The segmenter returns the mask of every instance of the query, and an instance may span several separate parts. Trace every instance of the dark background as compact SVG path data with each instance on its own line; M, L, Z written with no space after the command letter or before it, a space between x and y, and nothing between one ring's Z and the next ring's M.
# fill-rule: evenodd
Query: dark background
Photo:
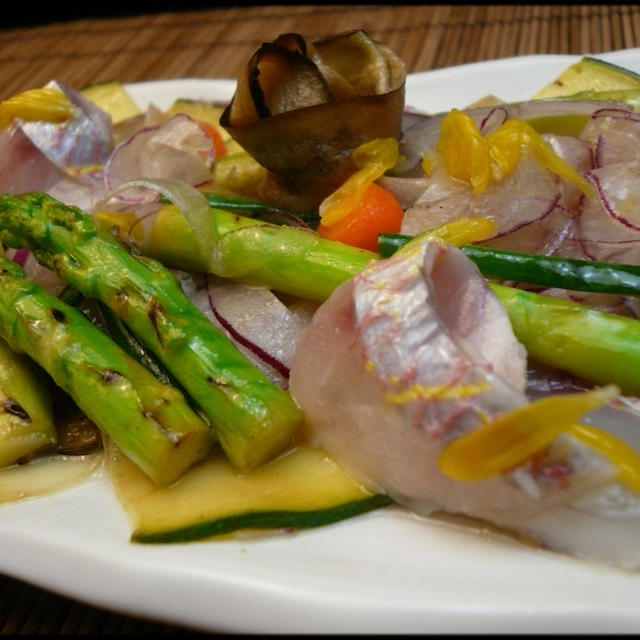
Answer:
M0 21L0 28L22 27L87 18L102 18L132 16L155 13L204 10L208 9L241 6L254 6L265 5L265 3L235 2L226 3L202 0L196 1L159 0L155 2L145 1L116 2L108 0L84 0L84 2L58 2L51 0L33 5L21 3L17 0L10 0L11 4L7 3L3 6ZM285 1L277 4L287 4Z

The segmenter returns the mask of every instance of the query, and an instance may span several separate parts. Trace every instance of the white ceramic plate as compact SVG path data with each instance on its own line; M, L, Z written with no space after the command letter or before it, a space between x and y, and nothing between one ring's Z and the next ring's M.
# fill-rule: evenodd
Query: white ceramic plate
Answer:
M0 571L88 603L129 614L220 632L309 633L380 633L637 632L640 628L640 575L587 564L573 559L414 517L399 509L388 509L320 529L289 535L249 541L209 542L146 547L129 543L130 527L105 477L99 474L83 485L53 495L0 507ZM507 100L526 99L578 57L572 56L533 56L478 63L409 76L407 84L407 104L430 111L463 106L491 92ZM150 101L164 108L176 97L227 99L233 94L233 81L177 80L136 84L128 88L143 107ZM611 53L600 57L640 72L640 49Z

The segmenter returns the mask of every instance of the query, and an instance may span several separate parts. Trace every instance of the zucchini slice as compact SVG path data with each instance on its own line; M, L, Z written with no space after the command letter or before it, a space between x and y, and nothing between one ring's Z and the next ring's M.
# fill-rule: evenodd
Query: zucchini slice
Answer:
M45 375L27 356L14 352L4 340L0 339L0 467L8 466L23 458L28 458L44 450L54 449L57 443L57 438L54 422L52 403Z
M352 477L322 451L304 445L294 449L272 462L254 471L242 474L235 471L223 456L214 456L189 472L170 487L160 488L147 478L109 442L107 449L107 467L118 497L133 523L132 541L143 543L168 543L227 537L236 532L270 529L290 531L326 525L390 504L392 500L386 496L373 493Z
M535 99L561 97L584 91L608 91L617 90L640 89L640 75L623 67L591 57L586 56L563 71L555 80L539 90L534 96Z
M82 95L98 106L110 115L114 124L141 113L141 110L120 82L112 80L87 86L81 90Z

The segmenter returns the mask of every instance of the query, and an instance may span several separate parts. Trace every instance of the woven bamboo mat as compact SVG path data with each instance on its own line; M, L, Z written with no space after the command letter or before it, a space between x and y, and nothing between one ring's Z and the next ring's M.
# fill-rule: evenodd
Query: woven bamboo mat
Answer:
M401 5L299 6L295 5L220 9L74 21L0 31L0 97L6 97L22 90L44 84L54 77L77 87L114 78L124 82L181 77L206 77L233 78L247 59L263 41L271 40L280 33L294 31L316 37L354 28L364 28L374 37L394 49L404 60L410 73L470 62L519 55L549 53L569 54L594 53L640 46L640 6L556 5L481 6Z
M0 30L0 99L56 79L77 87L114 78L124 82L184 77L233 78L258 45L284 32L298 32L313 38L361 27L396 51L405 62L410 73L476 61L531 54L570 54L599 53L618 49L640 47L640 7L633 5L519 5L515 6L413 5L264 6L256 6L134 15L77 20ZM85 605L0 575L0 635L44 634L63 635L123 635L184 633L182 628L124 616Z

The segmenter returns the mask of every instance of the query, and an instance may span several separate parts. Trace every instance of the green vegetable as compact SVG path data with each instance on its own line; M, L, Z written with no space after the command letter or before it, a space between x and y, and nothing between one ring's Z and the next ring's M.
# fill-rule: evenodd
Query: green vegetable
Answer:
M640 379L638 372L640 365L640 321L631 318L599 311L567 300L549 297L497 284L490 284L492 289L505 307L516 337L526 348L529 356L539 362L571 373L585 380L598 384L617 384L626 393L636 395L640 394Z
M211 208L234 212L252 217L259 216L269 216L277 213L294 216L310 224L318 225L320 219L316 211L312 213L304 212L296 212L280 209L268 204L247 199L236 196L227 195L208 192L203 192Z
M90 85L81 90L82 95L98 106L110 115L113 123L117 123L141 113L141 110L121 83L117 81L112 80Z
M320 449L304 446L293 449L266 465L247 473L238 473L223 456L211 457L170 487L155 487L120 453L107 446L107 464L116 494L127 512L134 528L132 540L139 542L182 542L225 535L241 529L302 529L330 524L392 503L389 497L373 493L352 476Z
M99 303L101 317L104 323L110 337L130 356L141 364L153 374L157 380L165 384L178 388L179 384L172 375L139 341L114 312L103 304Z
M631 107L635 112L640 111L640 89L618 89L620 90L598 91L588 90L582 91L566 96L561 96L564 98L574 100L612 101L625 103Z
M22 458L30 456L55 445L57 441L49 392L46 382L28 358L13 351L4 340L0 339L0 467L9 465Z
M391 498L381 494L375 494L371 496L337 504L323 509L264 511L242 511L236 514L218 518L214 517L205 521L168 530L148 533L143 531L133 532L132 541L142 543L163 543L186 542L223 535L245 529L267 529L284 528L294 530L324 526L392 504Z
M563 70L556 79L539 90L533 97L537 99L563 97L583 91L604 91L634 89L640 89L640 75L630 70L608 62L588 56L584 56L577 62Z
M146 347L154 353L198 405L214 427L220 444L234 465L242 470L256 467L290 446L301 424L302 414L288 394L271 382L239 352L233 344L186 298L175 276L157 261L133 256L118 242L98 236L93 220L77 208L67 206L44 194L25 194L20 196L0 195L0 238L11 246L28 246L42 263L55 269L61 277L87 297L99 299L123 320Z
M87 417L102 430L157 484L169 484L208 454L212 441L211 432L203 421L189 408L180 392L173 388L159 383L146 369L131 359L79 311L49 294L39 286L26 280L20 266L0 256L0 335L14 351L25 353L44 368L59 386L71 396Z
M478 246L461 246L461 250L476 264L484 276L550 287L564 288L569 290L636 295L640 294L640 267L635 265L605 263L527 254ZM379 234L379 249L381 257L388 257L410 240L409 236L397 234Z
M219 236L217 268L215 275L236 280L265 286L296 296L319 301L325 300L338 285L361 270L366 264L378 258L378 254L321 238L313 231L298 227L275 225L216 209L212 210ZM151 235L137 247L144 253L171 267L188 270L208 271L208 266L193 248L195 239L187 221L175 205L166 205L160 209L154 221ZM121 214L100 213L96 217L97 224L124 242L129 239L129 228L133 220L123 218Z

